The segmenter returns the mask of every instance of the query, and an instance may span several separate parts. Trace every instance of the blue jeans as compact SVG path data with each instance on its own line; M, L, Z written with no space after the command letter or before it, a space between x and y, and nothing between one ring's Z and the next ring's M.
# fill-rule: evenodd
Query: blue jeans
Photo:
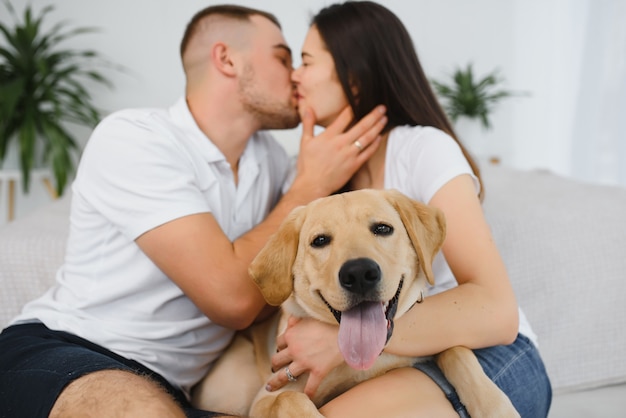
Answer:
M552 392L550 381L538 351L532 342L526 337L520 334L512 345L498 346L475 350L475 354L488 377L507 395L522 418L546 418L551 404ZM468 418L469 415L452 386L446 379L433 360L423 363L417 363L414 367L429 375L442 389L461 418Z

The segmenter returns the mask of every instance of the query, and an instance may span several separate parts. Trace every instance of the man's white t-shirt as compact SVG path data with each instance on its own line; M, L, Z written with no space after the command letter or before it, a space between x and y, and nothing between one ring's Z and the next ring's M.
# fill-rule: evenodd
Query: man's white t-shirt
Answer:
M477 194L480 190L480 185L458 144L446 133L433 127L411 126L401 126L393 129L389 136L386 150L384 184L384 189L396 189L414 200L428 204L432 198L441 187L454 178L463 174L468 174L473 178ZM438 253L433 262L433 271L435 278L435 285L428 290L428 294L433 295L458 285L442 252ZM520 308L519 313L519 332L523 334L537 345L537 338L524 314Z
M108 117L95 129L82 156L76 179L72 186L73 193L70 220L70 232L64 265L58 270L55 286L40 298L28 304L13 322L39 320L52 329L70 332L143 364L186 392L203 376L231 339L233 331L212 323L154 263L139 249L134 240L147 231L175 219L193 214L211 212L229 239L234 240L262 221L280 198L281 189L289 168L289 159L283 148L267 133L257 133L250 140L240 160L237 186L226 158L198 128L185 102L182 98L169 109L145 109L120 111Z

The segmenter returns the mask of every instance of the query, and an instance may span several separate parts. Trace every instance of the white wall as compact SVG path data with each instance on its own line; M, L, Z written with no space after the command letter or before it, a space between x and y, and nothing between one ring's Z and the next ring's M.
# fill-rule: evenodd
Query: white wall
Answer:
M586 17L587 0L379 0L401 18L411 33L424 68L429 76L440 79L451 73L455 66L473 62L476 73L481 76L498 67L506 80L505 87L530 93L527 97L512 98L502 103L493 116L493 129L484 134L491 153L498 155L506 165L522 168L545 168L568 176L576 169L571 166L571 130L574 99L577 93L576 74L584 32L580 28ZM129 70L126 74L110 73L116 87L113 91L97 86L93 91L96 103L108 113L121 108L140 106L168 106L182 94L184 82L178 52L179 42L187 22L195 12L208 5L219 3L194 0L177 1L165 0L63 0L31 1L36 9L51 3L57 8L49 16L50 22L67 19L79 26L96 26L103 29L101 33L73 40L67 45L94 48L113 61L124 65ZM285 35L295 53L297 66L300 46L305 36L310 15L333 1L315 0L240 0L233 3L264 9L275 14L282 23ZM279 140L292 152L297 152L298 130L277 133ZM20 12L28 0L11 0L16 9ZM19 201L19 215L32 209ZM0 20L7 21L9 17L2 8Z
M51 22L64 17L77 25L102 27L102 33L75 39L68 45L95 48L113 61L122 64L130 70L127 74L111 73L117 87L111 92L97 85L94 92L97 104L108 112L125 107L144 106L168 106L181 94L184 82L178 52L179 42L187 22L196 11L214 2L191 0L176 2L168 0L110 0L106 2L78 0L50 0L56 9L49 17ZM512 73L513 55L510 47L515 39L511 26L514 2L494 0L475 0L471 2L460 0L421 0L409 2L402 0L380 1L401 17L411 32L423 65L429 75L441 78L450 73L456 65L473 61L478 75L499 67L504 75ZM321 0L292 1L288 0L238 1L234 3L265 9L275 14L281 22L286 37L295 52L297 65L300 46L303 42L311 15L330 2ZM507 111L514 103L505 103L497 116L505 120L495 123L494 132L503 131L500 136L506 137ZM28 0L12 0L17 10L21 10ZM286 145L295 151L297 144L297 134L292 141L286 139ZM50 3L35 1L35 9ZM281 138L294 137L282 132Z

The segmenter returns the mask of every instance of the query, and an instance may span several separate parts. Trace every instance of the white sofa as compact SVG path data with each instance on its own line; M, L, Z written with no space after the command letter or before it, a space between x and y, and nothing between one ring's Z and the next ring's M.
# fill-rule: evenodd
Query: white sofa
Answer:
M525 172L487 165L483 170L486 187L485 211L508 268L520 303L539 337L539 346L552 382L554 395L550 418L623 418L626 411L626 189L586 184L566 179L541 171ZM54 279L55 271L62 261L67 234L69 197L64 198L0 228L0 328L4 327L26 301L42 293Z

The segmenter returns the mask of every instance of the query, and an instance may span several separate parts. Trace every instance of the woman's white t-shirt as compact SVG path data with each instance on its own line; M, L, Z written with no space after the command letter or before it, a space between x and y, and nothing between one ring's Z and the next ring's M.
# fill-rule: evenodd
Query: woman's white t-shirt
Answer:
M448 182L459 175L468 174L474 179L477 194L480 190L480 185L456 141L446 133L433 127L411 126L402 126L394 128L390 133L386 150L384 184L384 189L396 189L414 200L428 204L437 191ZM435 285L427 290L429 295L436 294L458 285L454 276L448 265L442 252L438 253L433 263L433 271L435 278ZM519 331L537 344L537 338L520 308L519 313Z

